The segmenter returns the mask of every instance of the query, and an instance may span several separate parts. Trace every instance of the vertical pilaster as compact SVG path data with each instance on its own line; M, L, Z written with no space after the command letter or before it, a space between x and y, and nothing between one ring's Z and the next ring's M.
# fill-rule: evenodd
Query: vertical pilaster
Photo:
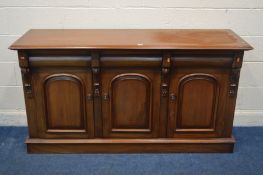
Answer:
M29 58L26 52L24 51L19 51L19 57L18 55L19 61L19 65L21 69L22 78L23 82L23 85L25 97L30 98L34 97L33 96L33 93L31 79L31 71L29 65Z
M18 53L19 67L20 65L22 77L22 81L24 93L26 111L27 117L28 128L29 132L29 137L32 138L36 138L38 137L37 124L37 117L35 112L36 110L36 106L34 94L33 90L32 79L32 72L30 67L29 58L29 57L26 51L22 50L19 50Z
M161 136L163 138L167 136L167 131L168 113L168 106L169 90L170 76L171 58L171 54L168 52L164 52L163 55L161 69L161 85L160 89L161 91L160 95L161 99L160 106L160 138Z
M243 54L239 52L238 52L234 54L234 58L233 59L231 72L229 80L229 96L232 97L236 97L238 89L238 85L240 73L240 69L242 65L243 58Z
M93 93L94 119L95 137L103 137L103 125L101 107L101 89L100 70L100 63L99 54L97 51L93 51L91 54L92 60L91 64L92 68L93 86Z
M224 127L225 129L223 130L225 138L226 137L231 137L232 132L233 122L235 111L236 102L238 89L239 79L240 74L240 70L242 66L243 58L244 51L236 51L233 56L233 60L231 69L229 75L228 92L228 96L226 104L225 116L224 123Z

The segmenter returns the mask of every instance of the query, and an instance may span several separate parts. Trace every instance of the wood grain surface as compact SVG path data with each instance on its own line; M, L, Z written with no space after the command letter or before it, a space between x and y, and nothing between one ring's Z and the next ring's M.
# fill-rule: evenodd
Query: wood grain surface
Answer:
M11 44L10 49L228 49L237 49L248 50L253 48L232 31L227 29L150 29L34 29L29 31L19 39L12 45Z

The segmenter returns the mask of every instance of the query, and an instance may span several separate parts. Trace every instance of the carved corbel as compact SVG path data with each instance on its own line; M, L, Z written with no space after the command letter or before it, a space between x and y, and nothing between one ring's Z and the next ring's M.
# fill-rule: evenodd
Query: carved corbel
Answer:
M93 52L92 55L92 62L91 62L93 77L93 96L96 97L100 97L101 92L100 91L100 64L99 56L98 52Z
M240 69L242 65L243 57L243 52L238 52L236 53L235 53L232 64L232 68L230 73L229 84L229 96L231 97L235 97L237 94L238 89L238 85L240 74Z
M24 93L26 97L31 98L33 97L33 92L31 78L31 72L29 64L29 59L26 53L21 51L19 53L18 59L19 57L19 65L21 69L21 72L22 76L23 84Z
M161 86L161 95L162 97L166 97L168 95L169 91L169 86L167 81L165 81L167 76L168 76L169 72L169 69L167 68L162 68L162 81L163 79Z
M239 78L240 74L240 69L233 69L232 68L230 77L229 92L229 96L231 97L235 97L237 95L238 85Z
M167 97L169 92L169 79L170 73L171 59L171 55L167 53L165 54L164 55L162 61L161 78L161 96L163 97Z

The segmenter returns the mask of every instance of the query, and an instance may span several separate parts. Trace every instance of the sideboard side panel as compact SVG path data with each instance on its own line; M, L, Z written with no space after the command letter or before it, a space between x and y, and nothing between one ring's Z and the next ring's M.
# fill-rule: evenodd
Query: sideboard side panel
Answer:
M231 68L229 71L229 75L227 87L228 89L227 97L225 102L226 108L225 107L224 124L224 128L222 131L222 135L225 137L230 137L232 134L233 124L235 112L236 102L238 91L239 80L240 74L241 69L243 61L244 51L236 51L233 56L233 59Z
M39 136L38 128L37 125L37 121L36 108L35 97L31 95L33 94L29 94L31 89L31 93L35 93L33 91L34 87L32 85L32 72L30 68L29 59L28 53L27 52L23 50L19 50L18 53L19 67L20 65L21 71L22 79L24 94L25 103L27 119L29 135L29 137L34 138L40 137ZM30 82L28 85L28 81Z

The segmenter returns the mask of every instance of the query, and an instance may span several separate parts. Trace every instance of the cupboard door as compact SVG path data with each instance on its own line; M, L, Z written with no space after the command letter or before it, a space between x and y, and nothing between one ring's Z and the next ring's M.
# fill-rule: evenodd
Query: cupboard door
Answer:
M227 92L228 72L223 70L202 70L192 69L194 70L180 69L182 70L173 71L171 76L170 89L169 115L168 130L168 136L171 137L219 137L222 135L221 131L223 131L224 113L224 102L226 98Z
M79 73L74 73L70 72L64 73L54 73L38 72L33 75L34 87L36 99L37 107L38 123L38 127L42 138L85 138L93 136L93 105L91 100L87 100L85 97L92 93L91 84L91 72Z
M157 137L159 128L158 124L159 120L160 82L160 74L158 70L154 71L155 70L135 70L131 71L119 70L102 70L102 97L103 99L102 104L103 126L103 131L104 137L134 138Z

